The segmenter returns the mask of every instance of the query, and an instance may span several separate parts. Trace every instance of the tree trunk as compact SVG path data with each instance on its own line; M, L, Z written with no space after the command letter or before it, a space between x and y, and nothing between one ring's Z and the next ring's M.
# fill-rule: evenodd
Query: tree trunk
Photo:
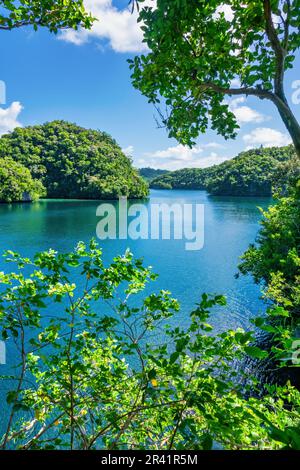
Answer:
M300 160L300 126L298 121L292 111L287 101L283 99L276 97L275 103L282 119L293 141L296 151L297 155Z

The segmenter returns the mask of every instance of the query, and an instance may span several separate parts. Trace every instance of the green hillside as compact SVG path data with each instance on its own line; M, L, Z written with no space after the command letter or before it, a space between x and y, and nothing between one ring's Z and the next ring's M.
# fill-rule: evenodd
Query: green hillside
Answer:
M295 157L294 146L255 149L243 152L236 157L221 164L205 169L184 169L171 172L154 179L151 183L151 187L155 189L198 189L207 190L210 194L215 195L246 196L271 196L273 188L277 181L279 176L284 172L284 165L291 167Z
M148 167L144 167L146 168L140 168L139 171L140 176L146 180L147 182L151 182L154 179L167 173L169 172L166 170L159 169L155 169Z
M133 167L130 159L126 157L114 139L104 132L82 128L74 124L63 121L55 121L40 125L16 129L10 134L5 135L0 138L0 158L9 158L18 163L28 170L34 181L39 181L44 186L47 198L113 199L121 195L131 198L141 198L148 195L148 186ZM16 195L12 200L19 200Z

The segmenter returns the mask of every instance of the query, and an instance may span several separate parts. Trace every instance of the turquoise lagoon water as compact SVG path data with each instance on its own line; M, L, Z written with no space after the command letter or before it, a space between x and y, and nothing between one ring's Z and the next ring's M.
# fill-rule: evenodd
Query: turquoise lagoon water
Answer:
M226 328L242 327L246 329L250 327L250 319L262 313L265 307L260 298L260 290L249 277L235 278L240 257L250 243L254 242L258 232L261 215L258 207L266 208L271 201L267 199L248 198L212 197L201 191L158 191L151 191L151 197L146 203L187 204L204 204L204 247L199 251L186 251L185 246L186 240L112 240L98 241L103 249L104 259L107 264L116 255L123 253L128 247L138 257L143 257L145 264L153 266L153 271L159 274L159 279L148 287L147 291L169 290L181 302L181 309L172 320L176 324L187 325L189 313L204 292L227 295L228 307L213 311L211 321L217 332ZM72 250L79 240L87 241L96 236L96 229L99 218L95 213L101 201L45 200L32 204L0 205L0 252L9 249L20 252L24 256L32 256L35 252L51 248L65 252ZM7 381L0 383L0 433L7 411L5 400L6 392L12 384ZM0 374L11 374L10 366L15 363L15 347L8 342L7 347L7 365L0 365ZM0 257L0 270L5 271L9 266Z
M250 243L254 242L259 228L260 212L258 207L266 208L270 203L270 198L213 197L202 191L182 191L178 190L168 191L153 190L147 204L160 202L168 204L203 204L205 213L205 232L204 247L199 251L186 251L185 246L186 240L98 240L104 251L104 258L107 263L116 255L122 253L128 248L138 257L143 257L146 265L152 265L154 272L159 273L159 279L148 288L152 290L167 289L181 302L182 308L175 321L184 322L188 313L200 298L203 292L225 294L228 300L228 307L212 316L215 328L240 327L248 328L250 318L258 314L264 307L260 297L259 289L249 277L235 278L240 257ZM23 256L31 256L37 251L51 248L65 252L73 249L79 240L87 241L96 236L96 226L100 219L95 214L100 201L57 200L44 200L33 204L0 205L0 252L9 249L21 252ZM0 269L4 271L8 267L0 257Z

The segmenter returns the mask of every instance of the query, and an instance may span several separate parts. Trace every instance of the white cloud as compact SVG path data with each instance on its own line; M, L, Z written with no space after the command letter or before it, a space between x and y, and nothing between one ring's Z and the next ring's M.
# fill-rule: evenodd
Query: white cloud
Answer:
M239 88L241 87L241 83L239 78L234 78L231 82L230 86L232 87L230 88Z
M230 110L235 114L238 124L241 125L249 123L261 123L265 121L270 120L270 117L264 115L244 104L242 104L246 102L246 97L241 97L230 100Z
M217 17L218 16L223 12L227 21L232 21L234 17L234 13L231 6L227 4L223 4L217 8L215 16Z
M126 155L132 156L130 155L132 155L134 151L134 147L131 145L130 145L127 147L122 149L122 152Z
M267 120L267 118L258 112L251 108L247 106L242 106L233 110L239 124L252 123L259 123L263 122Z
M82 29L77 31L71 30L67 30L61 33L59 38L77 45L83 44L87 42L92 38L98 39L101 41L107 41L114 51L123 53L128 52L141 52L147 50L147 46L142 41L143 37L143 33L141 29L141 23L137 23L137 18L138 14L136 11L132 13L129 6L122 10L114 6L112 0L84 0L86 10L92 13L98 20L94 24L90 31ZM153 6L156 4L151 0L146 0L142 6Z
M20 102L13 102L7 109L0 108L0 135L2 135L11 131L15 128L18 127L22 127L22 125L18 120L19 115L22 111L23 107Z
M247 145L247 149L255 148L261 145L264 147L283 146L287 145L291 143L291 137L287 134L271 128L256 128L250 133L243 136L243 140Z
M145 153L143 157L135 161L136 166L140 167L149 166L158 169L175 170L183 168L205 168L222 162L228 159L228 157L223 157L212 151L209 155L203 155L204 149L215 146L219 146L219 144L212 143L211 145L207 144L202 147L198 146L191 149L180 144L176 146L170 147L164 150L159 150L152 153Z
M154 158L165 159L170 159L182 161L189 161L194 155L198 155L203 152L203 149L199 147L190 148L181 144L179 144L179 145L171 147L165 150L159 150L150 155Z
M209 148L213 148L218 149L216 148L220 149L224 148L224 145L214 142L211 142L207 144L202 145L204 146L202 147Z

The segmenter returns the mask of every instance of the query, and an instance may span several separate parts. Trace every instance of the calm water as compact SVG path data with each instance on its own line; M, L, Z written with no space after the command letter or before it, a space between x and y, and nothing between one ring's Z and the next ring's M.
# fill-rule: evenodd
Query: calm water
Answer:
M145 263L152 266L154 271L159 274L159 278L148 290L168 289L181 301L182 308L173 321L183 326L188 320L188 314L203 292L225 294L228 299L228 307L214 311L211 320L217 331L229 327L233 328L237 327L250 328L249 318L259 314L265 307L259 299L260 293L250 278L235 279L240 255L244 252L249 244L255 240L259 227L260 214L258 206L266 208L271 201L267 199L217 197L209 197L205 192L195 191L152 191L150 201L157 202L188 204L192 203L205 204L205 244L201 251L185 251L185 241L153 241L149 240L127 241L116 241L108 240L100 242L103 248L105 261L109 262L113 256L122 253L129 247L137 257L144 257ZM87 241L96 236L96 226L100 219L95 216L99 201L63 201L53 200L40 202L30 205L0 205L0 252L9 249L21 252L24 256L31 256L37 251L51 248L63 251L71 251L79 240ZM5 394L13 385L8 381L0 383L0 435L6 421L7 409L5 405ZM7 343L7 366L0 365L0 374L11 374L10 366L15 363L14 345ZM8 265L0 258L0 270L6 270Z
M217 329L242 326L246 329L249 325L249 318L258 314L265 307L259 299L259 290L249 278L235 279L239 258L249 244L255 240L259 227L260 214L258 206L265 208L270 203L269 199L217 197L212 197L201 191L152 191L150 201L171 203L196 203L205 205L205 244L201 251L185 251L185 241L170 240L166 241L143 240L133 241L108 240L100 242L103 248L105 260L108 262L114 255L122 253L129 247L137 257L144 257L146 264L153 266L153 270L159 274L159 280L151 286L152 291L161 288L169 290L180 300L182 308L175 320L183 324L188 314L203 292L227 294L228 307L214 313L213 322ZM24 255L31 256L37 251L51 248L64 251L70 251L79 240L87 241L96 235L96 226L99 220L96 216L96 210L100 201L68 201L48 200L29 205L0 205L0 251L8 249L19 251ZM0 258L0 270L6 270L4 263Z

